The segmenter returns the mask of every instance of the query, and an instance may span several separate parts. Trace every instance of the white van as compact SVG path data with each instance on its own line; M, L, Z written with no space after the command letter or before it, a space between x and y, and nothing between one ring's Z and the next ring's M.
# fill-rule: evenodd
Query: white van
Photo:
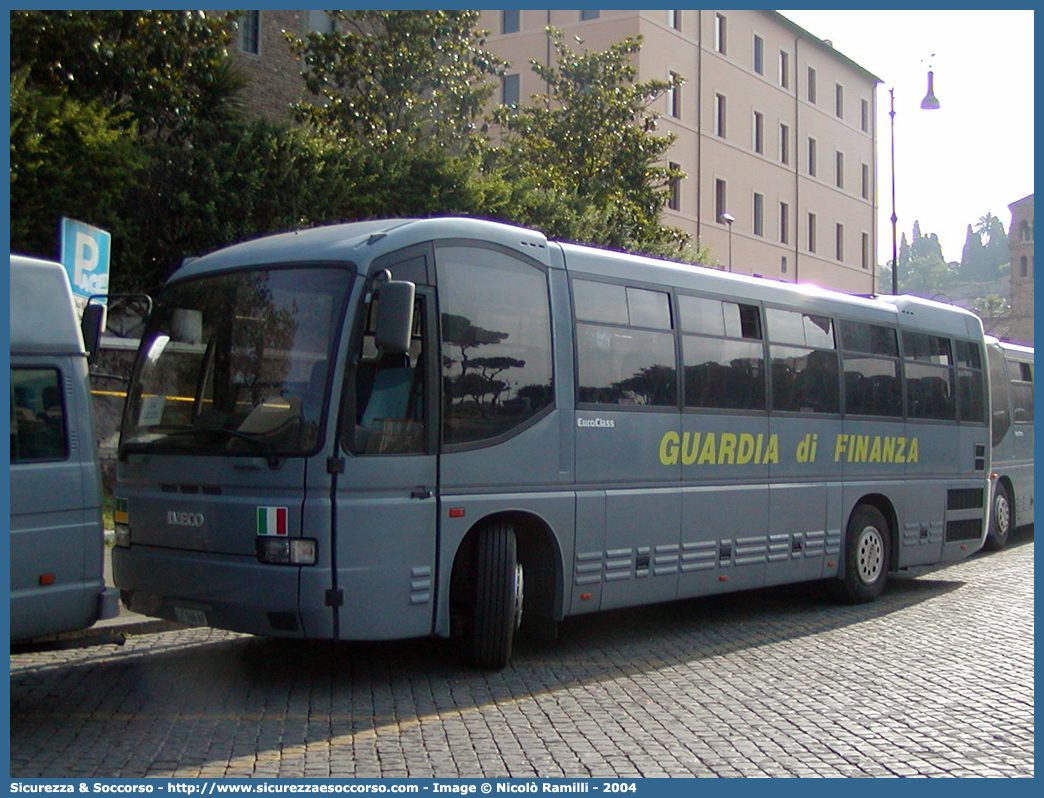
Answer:
M93 429L87 355L66 272L60 264L16 255L10 255L10 506L11 642L87 628L99 620L118 615L118 591L105 587L103 571L104 544L101 475Z

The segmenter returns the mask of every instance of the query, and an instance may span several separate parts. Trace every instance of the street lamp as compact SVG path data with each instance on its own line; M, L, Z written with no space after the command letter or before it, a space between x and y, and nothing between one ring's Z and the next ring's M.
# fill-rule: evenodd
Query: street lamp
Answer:
M890 100L891 158L891 200L892 212L891 216L892 238L892 295L898 295L897 222L895 184L895 150L894 121L895 117L894 96L894 88L889 88ZM940 108L940 104L934 93L934 72L929 68L928 75L928 90L919 107L924 110L936 110Z
M727 212L723 212L720 217L720 220L726 224L728 228L728 248L729 252L728 259L728 271L732 273L732 225L735 220L733 216Z

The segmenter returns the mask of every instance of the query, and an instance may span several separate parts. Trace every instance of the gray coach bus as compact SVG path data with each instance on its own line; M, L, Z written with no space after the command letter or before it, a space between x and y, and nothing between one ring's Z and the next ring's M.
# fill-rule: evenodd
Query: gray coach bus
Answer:
M980 549L985 534L990 454L983 332L978 317L957 308L908 297L861 298L547 240L538 232L471 218L360 222L280 235L232 246L187 263L171 277L151 317L128 394L120 444L115 580L128 607L144 614L261 635L361 640L458 635L480 667L504 667L518 626L552 636L560 619L582 613L785 583L824 580L846 602L870 601L880 593L890 570L958 559Z
M16 255L10 255L10 567L11 593L10 640L16 642L80 629L119 613L118 593L106 587L103 576L104 535L103 531L101 472L94 438L87 356L66 271L60 264Z
M987 346L991 396L992 424L992 461L993 495L988 536L985 542L985 549L1000 550L1006 545L1011 532L1018 526L1033 524L1034 492L1034 393L1033 384L1034 350L1030 347L1013 344L988 336Z

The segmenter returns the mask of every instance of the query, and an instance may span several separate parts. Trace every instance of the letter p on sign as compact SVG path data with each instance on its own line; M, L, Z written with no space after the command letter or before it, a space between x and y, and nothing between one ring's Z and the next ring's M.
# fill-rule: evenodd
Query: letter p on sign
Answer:
M92 237L81 232L76 232L74 259L74 279L73 284L84 289L88 283L84 276L86 272L95 272L99 264L99 249L97 241Z
M69 276L72 291L79 307L91 296L108 294L111 233L107 231L72 219L62 218L61 252L61 260Z

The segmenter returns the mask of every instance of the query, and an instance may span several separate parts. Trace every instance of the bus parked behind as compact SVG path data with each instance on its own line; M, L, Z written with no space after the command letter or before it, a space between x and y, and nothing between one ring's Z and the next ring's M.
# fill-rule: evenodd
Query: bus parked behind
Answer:
M993 488L989 530L985 545L987 550L1000 550L1007 544L1011 532L1019 526L1033 524L1034 492L1034 429L1033 348L1014 344L987 337L987 349L991 384Z

